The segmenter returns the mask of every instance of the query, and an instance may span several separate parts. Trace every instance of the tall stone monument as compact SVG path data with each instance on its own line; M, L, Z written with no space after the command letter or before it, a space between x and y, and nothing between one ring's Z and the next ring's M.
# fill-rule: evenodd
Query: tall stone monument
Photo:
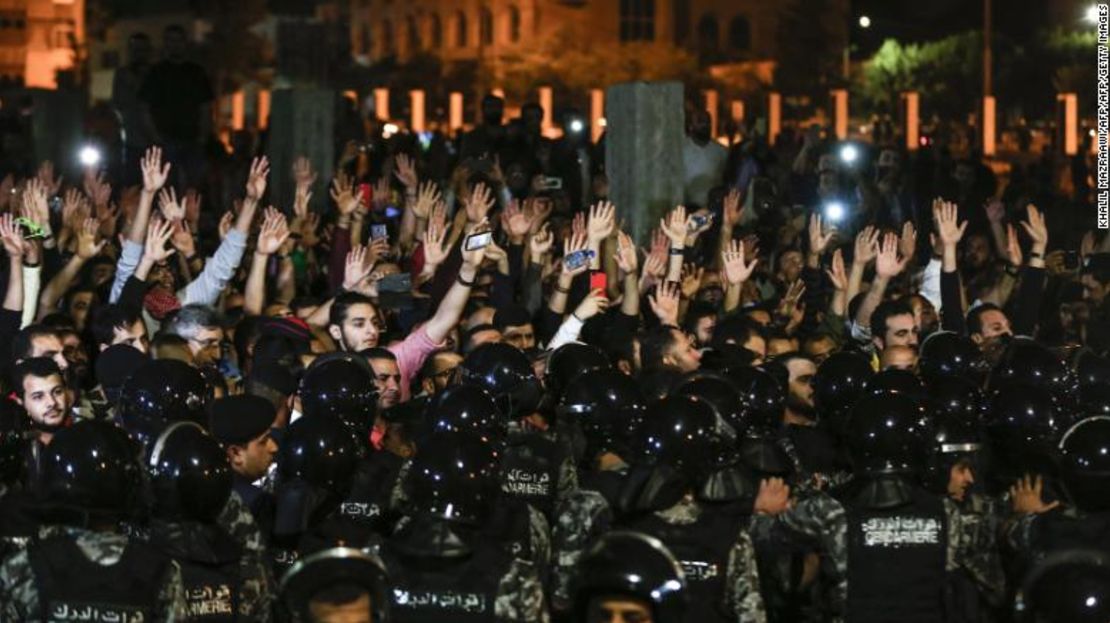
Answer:
M617 207L619 219L624 219L629 232L640 246L648 244L650 233L664 215L682 202L684 171L682 157L684 130L683 85L678 82L637 82L614 85L608 88L606 94L606 171L609 183L610 199Z

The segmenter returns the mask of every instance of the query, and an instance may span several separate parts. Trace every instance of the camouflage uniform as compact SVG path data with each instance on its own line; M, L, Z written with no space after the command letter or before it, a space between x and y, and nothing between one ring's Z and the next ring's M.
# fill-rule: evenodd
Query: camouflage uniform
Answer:
M948 524L947 571L963 570L972 578L980 594L993 607L1001 606L1005 596L1005 579L997 539L1000 521L999 508L993 499L976 494L968 494L962 502L946 496L944 503Z
M22 550L12 555L0 565L0 620L36 623L41 622L39 597L27 550ZM127 536L117 533L95 532L75 527L48 526L41 529L38 535L39 539L62 535L74 540L84 555L97 564L108 566L118 563L129 540ZM180 569L177 565L171 561L166 581L163 585L158 596L158 611L164 615L157 620L169 623L183 619L186 613L186 604Z
M556 513L551 539L553 551L550 572L550 591L553 608L559 611L568 610L572 604L570 586L578 561L592 543L609 530L613 520L613 513L606 498L596 491L581 488L561 503Z
M536 568L531 562L515 559L506 574L500 579L494 606L496 620L500 623L546 623L550 620L546 605L542 583Z
M241 564L240 612L271 612L275 583L269 563L270 558L266 548L264 538L248 508L233 490L216 521L234 540L244 548Z

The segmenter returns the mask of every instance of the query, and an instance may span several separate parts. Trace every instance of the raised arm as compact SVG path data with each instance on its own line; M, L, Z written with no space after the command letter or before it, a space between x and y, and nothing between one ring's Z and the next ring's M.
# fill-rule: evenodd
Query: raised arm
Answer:
M722 254L721 262L723 269L723 276L727 284L724 306L725 313L729 313L741 306L743 285L749 279L759 260L754 257L749 263L745 259L745 246L742 241L732 240L727 248Z
M22 267L25 248L25 243L11 213L0 215L0 240L9 259L9 276L3 304L3 309L20 313L23 308L23 292Z
M55 309L57 302L65 293L84 265L101 251L106 242L97 240L99 224L96 218L87 218L77 232L77 243L75 253L63 268L49 281L40 294L38 317L40 319Z
M164 185L167 180L171 166L169 162L162 163L162 151L160 147L151 147L146 152L140 163L143 181L139 204L134 216L128 227L125 239L141 245L148 227L155 195Z
M635 246L629 236L622 231L619 230L617 250L614 257L619 270L622 290L621 313L628 316L635 317L639 315L640 305L638 271L638 260Z
M288 238L290 234L286 218L278 211L271 207L266 210L266 214L259 232L255 251L245 289L244 300L244 312L249 315L261 315L265 304L265 289L266 273L271 255L277 252Z
M460 318L485 255L486 247L468 251L462 250L463 261L458 273L455 282L441 301L435 315L423 326L429 340L437 344L442 343ZM486 225L484 220L479 227Z
M942 309L941 313L942 327L962 333L964 329L964 308L960 283L957 271L957 246L967 227L967 221L961 224L957 222L958 210L955 204L937 199L933 203L933 215L937 238L941 245L942 264L941 283Z
M871 315L875 309L883 300L889 282L904 270L909 258L899 256L899 238L896 234L888 233L884 237L876 259L876 275L856 314L855 320L856 324L862 327L869 327Z

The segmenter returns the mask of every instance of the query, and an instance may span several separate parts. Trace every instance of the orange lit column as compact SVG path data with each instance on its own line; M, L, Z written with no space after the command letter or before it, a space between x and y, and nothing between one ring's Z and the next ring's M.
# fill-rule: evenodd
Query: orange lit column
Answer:
M240 131L244 129L245 125L245 92L241 89L234 92L231 96L231 128L235 131Z
M704 90L705 106L710 118L710 137L717 137L719 127L718 122L719 100L719 93L714 89Z
M271 92L267 89L261 89L258 91L257 112L257 128L264 129L268 127L271 107Z
M462 92L451 92L449 98L449 130L454 131L461 129L464 124L464 101Z
M604 130L602 123L604 116L604 91L601 89L590 89L590 118L591 140L596 143L600 138Z
M901 94L902 108L902 112L903 134L905 138L905 146L908 151L916 151L920 145L920 110L919 112L920 98L919 93L915 91L906 91Z
M781 129L781 94L777 92L771 92L768 96L768 119L767 136L768 144L773 146Z
M848 123L849 119L848 108L848 91L845 89L834 89L830 91L830 101L834 123L834 128L835 134L838 140L846 140L848 137Z
M996 152L996 117L995 98L992 96L985 96L982 101L982 122L981 126L982 134L982 145L983 155L988 156L993 156Z
M413 90L409 92L410 97L411 119L411 132L423 132L425 129L425 92L422 90Z
M1058 134L1057 143L1063 150L1064 155L1075 155L1078 151L1079 144L1078 137L1078 126L1077 95L1073 93L1059 93L1057 97L1058 120L1057 129Z
M543 110L542 133L546 136L554 129L553 114L553 89L549 86L543 86L538 89L539 104Z
M743 121L745 113L744 101L740 100L733 100L731 103L730 112L732 121L738 124Z
M375 110L375 114L379 120L386 121L390 119L389 102L389 90L385 88L377 88L373 90Z

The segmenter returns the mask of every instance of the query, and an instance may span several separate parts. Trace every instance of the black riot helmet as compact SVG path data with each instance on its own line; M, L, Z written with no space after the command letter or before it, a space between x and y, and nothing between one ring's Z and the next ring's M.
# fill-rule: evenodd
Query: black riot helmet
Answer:
M926 391L925 386L915 374L908 370L893 368L888 368L877 373L868 380L865 386L868 393L882 393L892 391L901 393L921 402L926 401Z
M1019 623L1103 623L1110 620L1110 561L1104 553L1091 550L1063 550L1049 554L1039 561L1028 573L1015 597L1014 604L1014 622Z
M440 433L430 436L420 444L403 483L412 512L421 517L471 525L481 525L489 515L498 493L498 472L500 457L494 445L471 434Z
M1110 384L1110 358L1099 356L1088 350L1083 350L1074 358L1077 380L1080 386L1105 385Z
M1000 358L991 371L989 383L989 387L992 391L1005 389L1017 385L1033 386L1047 390L1058 400L1071 398L1076 386L1076 380L1060 357L1043 345L1029 338L1018 337L1012 339L1005 348Z
M194 422L203 427L206 423L206 406L210 392L200 372L192 366L177 360L163 359L146 362L123 383L117 405L117 412L124 429L145 447L149 447L167 426L176 422Z
M686 581L680 565L675 558L658 539L641 533L625 531L612 531L599 538L579 560L572 589L575 621L590 621L590 608L596 599L611 596L642 601L652 609L652 621L656 623L682 623L687 605Z
M856 473L869 476L886 474L919 475L924 467L928 442L927 418L925 411L917 401L907 395L893 391L868 394L860 398L851 410L846 431L846 443Z
M752 424L752 418L746 417L749 413L745 398L733 383L720 374L707 371L694 371L684 376L671 390L671 396L692 396L709 403L723 420L732 427L736 435L743 435Z
M1034 386L1021 384L1008 386L1003 390L995 391L989 402L985 421L987 434L993 444L1014 449L1027 446L1041 446L1052 443L1062 431L1065 423L1049 390Z
M932 444L924 481L927 488L939 494L946 494L951 468L961 460L972 460L982 448L982 422L986 401L982 392L976 384L962 377L943 377L935 377L929 388L929 411L932 417Z
M918 361L918 368L923 378L928 382L941 378L960 377L975 381L979 380L986 371L981 351L971 338L951 331L939 331L928 336L922 344Z
M1062 461L1062 475L1064 484L1069 496L1076 507L1087 512L1102 512L1110 509L1110 425L1110 416L1094 416L1082 420L1073 426L1063 435L1059 445Z
M320 415L331 415L350 425L358 434L368 434L377 416L377 394L372 371L367 361L357 354L345 353L332 353L316 360L306 371L301 381L299 392L304 416L310 418Z
M718 465L722 442L721 420L711 405L706 401L688 396L672 396L652 403L648 408L638 434L638 446L642 463L668 466L682 476L684 486L690 489L697 488L704 479Z
M740 393L741 400L740 425L737 432L744 436L756 438L775 437L782 427L785 404L784 389L770 373L760 368L748 366L741 366L727 369L724 373Z
M609 359L601 349L595 346L577 342L571 342L561 346L553 351L547 359L544 380L545 389L554 399L558 400L569 383L578 375L591 372L610 368Z
M963 377L939 377L929 383L927 390L929 407L932 413L939 418L951 418L980 426L986 412L987 401L984 392L972 381Z
M863 394L865 384L875 373L868 358L860 353L842 351L832 354L820 365L812 383L814 394L814 402L819 418L826 418L832 420L842 420L856 400Z
M498 409L493 397L482 388L472 385L455 385L448 388L431 398L424 411L424 419L430 433L471 433L492 441L499 440L506 435L508 422Z
M171 425L158 437L153 446L149 460L150 481L154 499L154 515L171 520L188 520L206 523L213 522L225 506L232 491L232 471L225 451L213 437L197 425L190 422L180 422Z
M487 343L479 346L466 356L459 368L462 382L478 386L489 392L494 398L500 410L507 416L514 419L530 414L539 406L542 395L542 390L531 363L526 355L518 349L510 345L502 343Z
M560 410L577 422L585 437L586 443L586 459L591 460L603 452L610 451L622 457L630 458L632 443L637 429L643 420L646 407L646 402L638 385L632 377L612 369L604 369L576 377L565 389Z
M364 592L369 595L373 623L389 623L389 581L385 566L378 556L361 549L346 547L335 547L317 551L297 561L280 579L279 589L280 601L291 623L309 623L314 621L309 606L312 601L319 599L334 600L344 604Z
M354 433L344 422L335 416L319 414L313 417L303 416L288 427L283 435L277 457L277 472L279 484L296 480L301 481L339 498L345 496L349 491L360 456L359 445Z
M135 510L143 484L139 456L140 449L124 430L108 422L93 420L81 420L55 434L50 444L45 448L42 459L41 485L45 503L61 510L105 517L120 518Z
M1110 416L1110 383L1106 384L1092 385L1082 386L1079 393L1079 410L1081 414L1086 416L1099 415L1103 415Z

